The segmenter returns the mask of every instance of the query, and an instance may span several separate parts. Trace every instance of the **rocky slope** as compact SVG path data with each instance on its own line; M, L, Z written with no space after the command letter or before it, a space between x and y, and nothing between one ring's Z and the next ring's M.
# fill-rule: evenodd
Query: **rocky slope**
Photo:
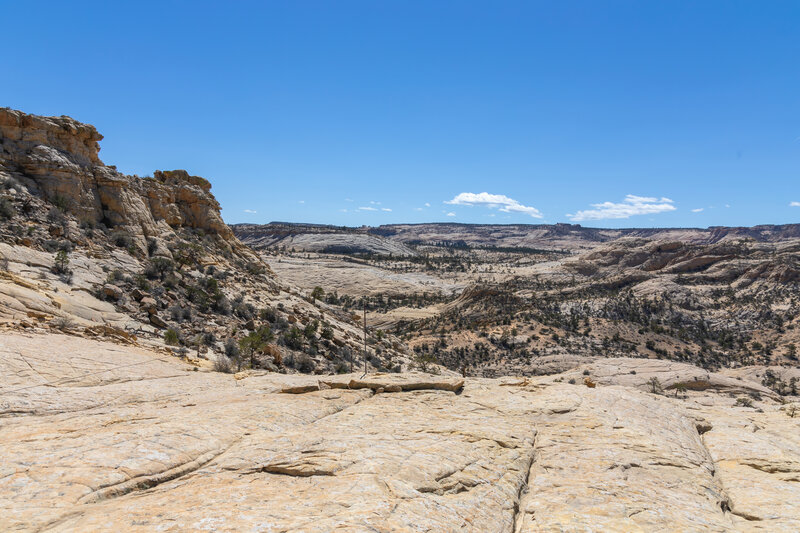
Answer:
M690 365L633 359L608 359L549 377L492 379L439 377L416 373L308 377L254 372L233 376L205 371L150 350L69 336L14 334L0 336L0 529L7 531L244 531L458 531L515 533L560 530L650 531L798 531L800 521L800 414L755 382L710 375ZM653 377L665 385L663 391L650 392ZM673 385L700 383L681 390Z
M172 346L175 353L197 357L222 369L254 366L284 371L324 372L348 367L361 347L361 333L348 312L319 303L278 280L258 255L238 240L222 219L209 182L183 170L157 171L150 177L128 176L99 160L100 135L94 127L67 117L43 117L0 108L0 322L9 328L52 329L84 335L108 335L125 342ZM376 368L389 368L404 360L397 339L370 337L370 364Z

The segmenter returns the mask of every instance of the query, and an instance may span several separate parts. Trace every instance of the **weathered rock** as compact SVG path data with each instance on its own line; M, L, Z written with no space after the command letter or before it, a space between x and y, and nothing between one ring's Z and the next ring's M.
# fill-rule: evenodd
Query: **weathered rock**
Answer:
M221 218L219 204L210 193L211 183L184 170L156 171L152 179L127 176L106 165L98 158L100 135L93 126L81 123L69 117L42 117L0 107L0 137L2 141L1 155L6 165L19 171L19 179L26 181L29 188L73 213L80 213L82 220L106 221L129 233L138 247L145 251L147 237L163 237L172 233L172 228L179 226L195 228L222 237L224 241L237 245L232 233ZM250 254L244 247L239 246L238 253ZM54 224L53 231L63 231L62 227Z
M549 378L465 379L460 394L438 389L403 390L407 387L452 385L457 379L416 374L329 377L321 382L338 384L363 383L364 389L320 388L315 377L274 374L238 375L188 371L191 367L171 357L136 348L66 336L8 334L0 338L0 530L151 531L156 529L238 531L460 531L516 533L547 530L659 531L797 531L800 418L792 419L769 399L758 403L760 410L733 407L733 399L709 389L676 399L600 382L596 388L554 382ZM372 387L401 389L397 394L372 394Z
M141 299L140 304L141 309L148 313L150 315L154 315L157 311L157 303L155 299L151 297L145 297Z
M149 320L151 324L159 328L165 329L168 328L168 323L161 318L156 314L154 313L149 315Z
M121 288L111 284L107 284L102 287L102 292L105 298L116 301L122 298L123 293Z

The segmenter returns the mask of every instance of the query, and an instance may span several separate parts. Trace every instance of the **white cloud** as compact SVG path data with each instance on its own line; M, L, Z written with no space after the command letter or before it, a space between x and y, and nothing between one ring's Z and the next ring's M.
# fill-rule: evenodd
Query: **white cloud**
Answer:
M257 212L256 210L246 209L244 209L244 212L250 214L256 214Z
M731 206L729 204L725 204L725 208L730 208Z
M393 210L390 208L381 208L381 211L387 212L391 212Z
M424 207L431 207L431 204L427 202L424 205Z
M350 198L345 198L345 201L348 202L353 202L354 200Z
M491 208L499 208L500 212L510 213L515 212L524 213L536 218L542 218L543 216L539 210L531 206L526 206L515 200L504 195L491 194L486 192L478 193L472 193L462 192L446 203L452 205L463 205L467 206L482 205Z
M793 201L789 203L790 207L800 207L800 202L797 201Z
M606 202L595 204L590 204L596 209L578 211L578 213L565 215L573 221L577 221L628 218L635 215L654 214L672 211L676 210L674 203L671 199L663 197L659 198L651 197L644 197L628 194L622 202L617 203L611 202Z
M454 217L457 215L453 212L449 212L445 215L447 216L450 217Z
M378 209L374 207L364 206L360 207L358 207L358 210L367 211L377 211Z
M370 201L370 204L373 205L381 205L381 202L375 201Z
M338 211L345 213L346 213L349 211L345 208L343 208Z
M423 211L423 208L419 207L415 207L417 208L412 208L416 211Z
M703 211L705 209L703 208L695 208L690 211L694 213L699 213Z
M304 200L301 200L297 203L302 204L306 203L305 202Z

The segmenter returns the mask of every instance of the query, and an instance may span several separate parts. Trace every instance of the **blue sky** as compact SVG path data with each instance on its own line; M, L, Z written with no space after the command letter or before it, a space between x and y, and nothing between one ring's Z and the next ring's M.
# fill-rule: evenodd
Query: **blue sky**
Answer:
M297 221L353 225L407 222L548 223L573 221L599 227L745 225L800 222L800 2L682 1L491 2L441 1L130 2L26 2L1 0L5 49L0 77L0 104L36 114L66 114L95 125L105 136L100 157L125 172L146 175L157 169L183 168L210 179L227 222Z

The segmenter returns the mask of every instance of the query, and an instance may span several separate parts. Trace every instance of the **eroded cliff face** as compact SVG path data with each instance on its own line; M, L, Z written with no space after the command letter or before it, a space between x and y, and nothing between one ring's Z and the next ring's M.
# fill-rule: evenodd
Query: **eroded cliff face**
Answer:
M112 166L105 165L99 158L99 142L103 137L93 126L81 123L69 117L41 117L2 107L0 111L0 171L10 174L35 194L76 214L80 220L124 228L143 250L149 238L162 240L181 227L197 229L219 236L234 246L238 244L220 216L220 206L211 193L211 184L203 178L190 175L186 170L156 171L151 179L121 174Z

